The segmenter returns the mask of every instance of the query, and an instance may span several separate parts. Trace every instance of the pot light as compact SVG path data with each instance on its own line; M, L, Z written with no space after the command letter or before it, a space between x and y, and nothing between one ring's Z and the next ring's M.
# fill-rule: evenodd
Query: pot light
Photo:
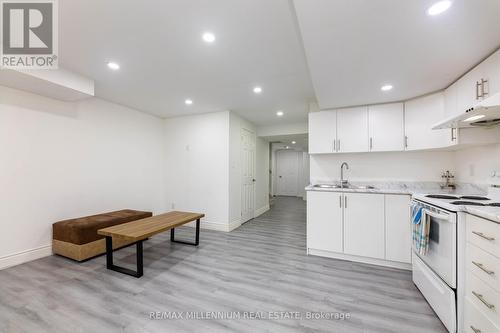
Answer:
M193 103L194 102L190 99L186 99L185 102L186 105L192 105Z
M282 111L277 111L276 114L279 118L280 117L284 115L284 112Z
M213 43L215 40L216 39L214 34L210 32L207 32L203 33L202 37L205 42L209 43Z
M286 145L285 149L289 149L291 147L287 146Z
M462 121L465 122L469 122L481 119L485 117L485 115L475 115L477 116L472 116Z
M427 10L427 14L431 16L435 16L440 14L444 12L450 8L452 4L452 1L450 0L445 0L437 2L433 5Z
M257 86L253 88L253 92L257 94L260 94L262 92L262 88L259 86Z
M294 145L296 144L296 141L294 141L290 142Z
M112 69L110 70L115 70L115 71L120 69L120 65L118 63L114 62L108 62L107 64L108 68Z
M382 91L389 91L393 89L393 86L389 84L385 85L384 84L381 88Z

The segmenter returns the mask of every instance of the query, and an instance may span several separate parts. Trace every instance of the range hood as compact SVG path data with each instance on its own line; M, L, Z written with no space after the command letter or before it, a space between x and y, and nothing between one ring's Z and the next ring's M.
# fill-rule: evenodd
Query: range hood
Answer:
M473 107L467 110L462 114L448 118L434 125L432 129L458 128L473 127L484 127L500 125L500 93L496 94L483 100Z

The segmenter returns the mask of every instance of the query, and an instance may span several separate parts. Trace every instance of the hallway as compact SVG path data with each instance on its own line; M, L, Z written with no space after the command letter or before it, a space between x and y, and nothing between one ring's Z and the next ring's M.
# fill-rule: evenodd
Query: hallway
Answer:
M144 256L145 274L140 280L106 270L104 256L80 264L56 255L0 271L0 332L142 332L181 331L300 332L446 332L440 322L411 281L410 272L311 256L305 253L306 207L302 199L290 197L277 197L271 210L229 233L202 230L200 247L196 248L169 242L167 234L157 236L145 243ZM185 318L186 312L219 312L227 313L237 311L242 315L240 319L197 320ZM305 319L308 312L330 314L334 312L350 318L342 319ZM132 247L116 252L116 259L133 264L135 259ZM150 318L152 312L164 313L173 311L185 314L183 319ZM190 237L191 228L180 228L179 237ZM289 316L303 316L301 321ZM269 320L269 312L273 312L273 320ZM264 317L251 319L252 314ZM250 318L242 318L246 312Z

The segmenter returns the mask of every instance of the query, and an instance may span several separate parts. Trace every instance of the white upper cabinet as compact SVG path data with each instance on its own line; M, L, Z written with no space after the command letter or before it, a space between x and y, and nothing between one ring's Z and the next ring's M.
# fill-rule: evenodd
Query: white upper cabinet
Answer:
M337 111L322 111L320 112L315 112L309 113L309 154L322 153L332 153L337 151Z
M368 132L368 107L358 107L354 108L341 109L337 111L337 148L338 152L367 152L369 147Z
M445 117L448 118L461 114L466 111L458 108L458 88L456 84L454 84L446 89L444 92L445 104Z
M463 113L482 100L500 92L500 49L464 76L454 84L457 88L457 114Z
M445 109L444 92L434 94L412 100L405 103L405 124L406 150L416 150L438 148L454 145L455 141L452 137L455 131L451 129L436 130L432 130L433 125L444 118Z
M369 147L370 151L400 151L404 150L404 103L392 103L381 105L369 106L368 110L369 120Z

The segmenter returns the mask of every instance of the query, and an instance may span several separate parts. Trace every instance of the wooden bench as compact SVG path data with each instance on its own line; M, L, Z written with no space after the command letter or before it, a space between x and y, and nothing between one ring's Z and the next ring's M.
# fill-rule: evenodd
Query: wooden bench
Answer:
M170 238L171 242L179 243L196 246L199 246L200 219L204 217L204 214L185 212L175 211L163 214L98 230L98 234L106 237L106 260L108 269L139 278L143 275L143 241L156 234L170 230L171 232ZM114 265L113 260L113 239L118 240L125 240L131 243L131 245L136 244L136 249L137 271ZM190 242L179 240L175 240L175 228L196 220L195 242Z

